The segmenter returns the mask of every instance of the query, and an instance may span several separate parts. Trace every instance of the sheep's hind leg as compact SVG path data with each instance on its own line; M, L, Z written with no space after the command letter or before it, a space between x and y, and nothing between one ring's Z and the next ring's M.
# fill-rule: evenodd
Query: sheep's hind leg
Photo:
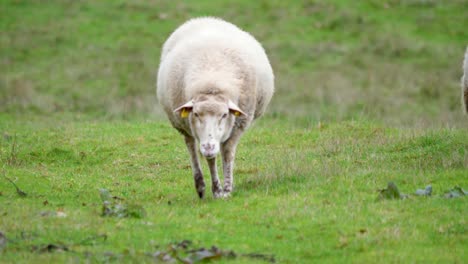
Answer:
M239 129L235 129L232 133L230 138L225 142L223 143L222 148L223 167L224 183L224 192L223 197L229 197L233 189L234 183L233 172L234 166L234 162L236 150L238 143L243 131Z
M212 180L212 192L214 197L217 198L223 197L223 190L222 190L218 175L216 163L216 158L211 158L213 159L207 159L207 161L209 168Z
M185 142L191 158L191 164L195 185L196 190L200 198L204 198L205 185L201 168L196 147L196 143L194 138L187 136L185 136Z

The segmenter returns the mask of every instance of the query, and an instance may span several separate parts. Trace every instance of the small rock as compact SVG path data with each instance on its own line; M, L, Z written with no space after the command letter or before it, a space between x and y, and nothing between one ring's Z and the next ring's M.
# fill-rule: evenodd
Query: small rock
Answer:
M424 189L417 189L415 193L415 195L422 196L431 196L432 194L432 187L433 186L429 185L423 190Z
M459 186L455 186L455 187L445 193L444 197L447 198L454 198L466 196L468 193L460 187Z

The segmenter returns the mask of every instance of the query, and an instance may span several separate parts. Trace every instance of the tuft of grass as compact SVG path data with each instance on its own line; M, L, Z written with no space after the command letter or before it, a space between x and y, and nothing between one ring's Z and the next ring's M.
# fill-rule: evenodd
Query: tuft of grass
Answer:
M10 148L11 149L0 152L2 155L2 159L6 165L11 166L20 165L20 161L21 162L18 158L18 148L17 139L16 135L12 136L5 132L3 135L3 139L1 142L6 141L4 142L10 143Z

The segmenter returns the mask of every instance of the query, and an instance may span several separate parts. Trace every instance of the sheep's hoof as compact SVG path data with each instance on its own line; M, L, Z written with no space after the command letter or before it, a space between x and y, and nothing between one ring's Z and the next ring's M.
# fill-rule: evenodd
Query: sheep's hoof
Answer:
M199 198L202 199L204 198L204 190L200 191L197 191Z
M219 198L223 198L224 196L224 192L222 190L218 190L213 192L213 197L217 199Z
M214 192L213 195L216 200L217 199L221 198L223 199L228 198L232 195L231 194L230 192L226 192L221 190L217 192Z
M201 181L197 181L196 184L196 190L200 199L203 199L204 197L205 189L205 185L202 179Z
M213 197L216 198L221 198L223 194L223 190L222 189L218 187L219 188L214 188L212 189Z

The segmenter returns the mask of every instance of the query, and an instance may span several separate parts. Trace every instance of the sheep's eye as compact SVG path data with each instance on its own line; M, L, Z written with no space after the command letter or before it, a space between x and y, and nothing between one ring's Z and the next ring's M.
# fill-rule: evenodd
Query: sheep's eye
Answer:
M199 116L199 114L195 112L194 115L197 119Z
M228 114L226 113L225 112L222 116L222 120L223 119L227 118Z

